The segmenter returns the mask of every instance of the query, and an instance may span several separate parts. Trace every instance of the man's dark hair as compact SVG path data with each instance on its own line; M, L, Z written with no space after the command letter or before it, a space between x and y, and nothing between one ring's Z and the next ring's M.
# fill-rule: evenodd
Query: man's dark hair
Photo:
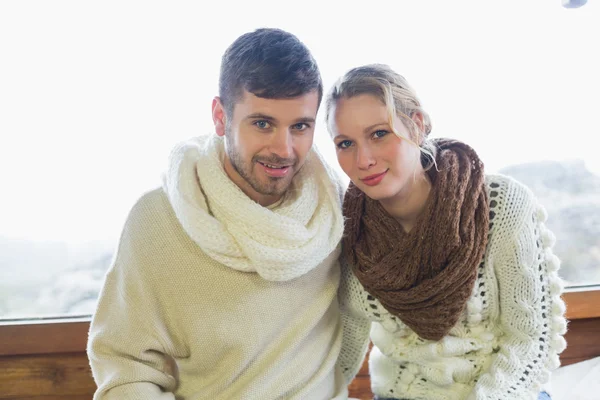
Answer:
M228 116L232 116L234 105L241 97L244 89L258 97L271 99L290 98L299 96L317 89L320 104L323 88L320 72L316 63L307 47L295 36L280 29L262 28L245 34L236 39L225 52L222 58L219 83L219 96Z

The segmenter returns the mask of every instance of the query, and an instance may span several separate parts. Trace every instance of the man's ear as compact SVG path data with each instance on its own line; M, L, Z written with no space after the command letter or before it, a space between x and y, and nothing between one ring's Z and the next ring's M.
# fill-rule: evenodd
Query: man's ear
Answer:
M226 120L225 111L220 99L218 96L214 96L212 103L212 117L215 128L215 131L218 136L225 136L225 126Z

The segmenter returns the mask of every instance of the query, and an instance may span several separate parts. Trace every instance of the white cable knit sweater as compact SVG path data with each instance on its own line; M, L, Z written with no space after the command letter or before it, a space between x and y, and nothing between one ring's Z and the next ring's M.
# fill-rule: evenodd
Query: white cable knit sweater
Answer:
M493 174L486 179L490 202L490 225L489 240L483 261L480 265L473 293L459 322L446 337L437 342L422 339L394 316L388 313L380 303L366 292L349 267L342 264L342 285L340 289L342 306L355 316L372 321L371 338L374 346L370 355L370 373L373 392L380 397L421 400L531 400L536 399L552 370L559 366L559 354L567 346L562 336L566 332L565 305L561 299L562 281L558 276L559 260L551 251L554 241L552 233L545 228L546 213L528 189L511 178ZM358 331L352 331L345 336L345 340L360 342Z
M274 208L266 209L253 202L227 179L221 163L223 141L212 135L189 142L174 151L164 190L158 189L144 195L132 209L125 225L113 264L108 272L90 328L88 352L94 378L98 386L94 400L235 400L302 399L315 400L346 399L349 375L345 375L337 363L340 354L353 365L360 364L366 345L365 334L357 335L359 342L349 342L342 348L342 331L347 330L366 332L366 322L346 317L342 326L337 298L340 275L338 259L342 226L340 194L335 187L336 181L315 152L294 181L293 192ZM281 263L276 263L278 251L285 253ZM297 256L301 248L305 258Z

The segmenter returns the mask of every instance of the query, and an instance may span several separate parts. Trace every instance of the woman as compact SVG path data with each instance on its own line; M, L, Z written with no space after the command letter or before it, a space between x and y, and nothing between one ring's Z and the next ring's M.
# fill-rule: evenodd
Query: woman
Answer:
M344 278L341 289L342 307L373 322L371 337L370 373L373 391L378 399L549 399L542 386L548 381L550 371L559 365L558 355L566 346L562 336L566 330L561 281L557 275L560 260L550 251L555 240L544 224L547 215L529 190L511 178L499 175L484 175L483 165L473 149L460 141L445 139L428 140L431 123L415 94L404 78L384 65L369 65L350 70L338 82L327 97L327 125L333 137L340 165L351 181L344 200L346 224L343 242Z

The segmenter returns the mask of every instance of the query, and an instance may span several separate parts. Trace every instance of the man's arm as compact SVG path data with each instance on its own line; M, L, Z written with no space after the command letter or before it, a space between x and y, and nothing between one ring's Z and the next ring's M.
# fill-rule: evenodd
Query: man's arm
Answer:
M125 225L114 262L107 274L90 328L87 350L94 379L98 387L93 400L131 399L150 400L175 400L174 391L177 383L175 365L168 353L169 335L156 300L151 272L143 268L150 263L151 252L147 250L143 240L145 217L144 207L138 203L131 212Z

